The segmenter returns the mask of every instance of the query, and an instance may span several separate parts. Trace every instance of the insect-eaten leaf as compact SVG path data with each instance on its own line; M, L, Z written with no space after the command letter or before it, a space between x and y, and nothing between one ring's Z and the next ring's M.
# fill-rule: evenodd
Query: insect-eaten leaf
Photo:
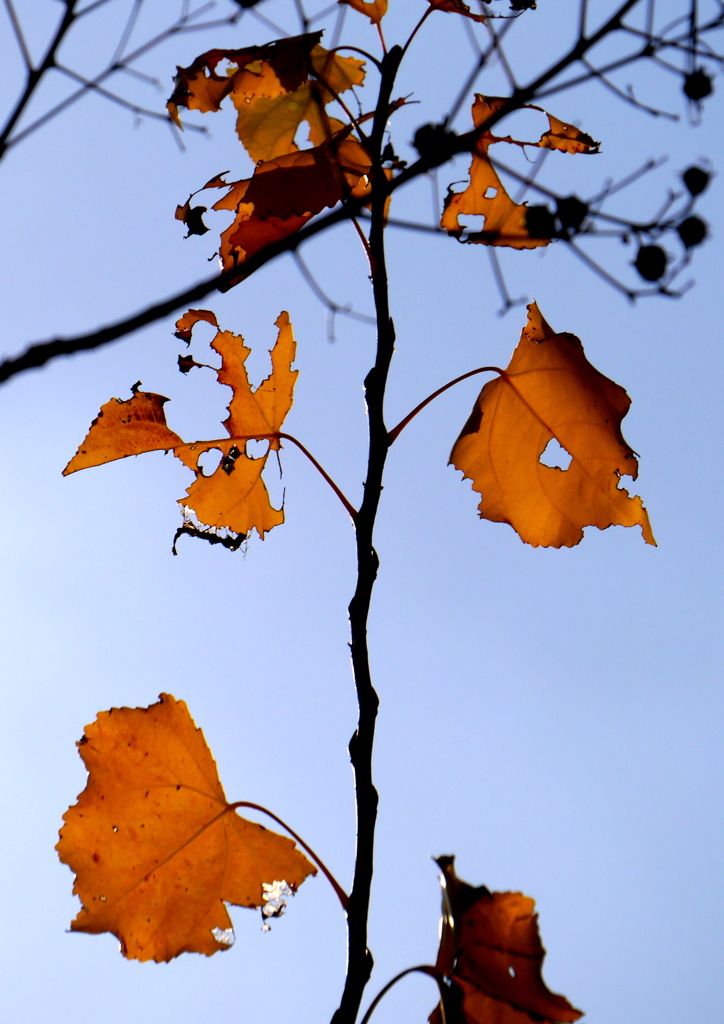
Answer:
M203 112L218 111L224 98L229 95L237 110L237 134L254 163L298 151L295 136L303 120L309 124L309 141L318 146L342 127L341 123L327 114L325 107L343 92L364 82L364 61L327 51L319 44L322 32L315 32L244 49L212 50L200 55L189 68L178 68L174 91L168 103L169 112L179 126L178 105ZM225 63L228 69L222 72L218 68Z
M216 371L219 382L232 387L233 397L228 407L229 417L223 422L230 438L186 443L167 427L163 407L167 399L162 396L138 391L127 401L112 399L102 407L79 450L63 472L67 475L78 470L154 450L171 450L197 477L179 503L185 511L192 510L200 523L207 527L227 529L238 535L248 535L254 528L262 539L271 528L284 522L284 510L272 507L262 475L269 453L282 447L278 434L293 402L293 393L298 371L290 369L295 357L296 346L288 313L282 312L276 322L279 336L271 353L272 373L253 391L244 364L250 352L239 335L218 329L211 346L221 357L221 367ZM176 324L178 337L189 342L195 324L203 320L218 328L215 314L206 310L189 310ZM214 473L207 477L199 465L199 456L212 449L220 450L222 458ZM267 453L261 459L247 456L247 441L266 438L270 441Z
M489 158L488 152L491 145L503 142L522 147L531 146L571 153L593 154L598 152L599 144L580 130L547 113L549 127L537 142L526 142L493 135L490 131L483 131L474 145L468 188L461 192L455 192L449 186L440 226L461 241L522 249L529 249L548 245L551 239L536 237L530 231L526 222L527 203L519 204L511 199ZM475 128L480 128L508 102L503 98L477 95L471 111ZM482 231L467 231L458 218L462 216L482 216L484 220ZM529 106L524 109L542 110L538 107Z
M83 905L70 930L95 934L110 932L120 940L122 954L129 959L167 961L186 951L212 955L233 943L232 923L224 903L250 908L264 907L266 886L285 884L293 891L316 870L291 840L240 817L226 799L213 757L200 729L196 727L184 702L162 693L159 702L147 708L115 708L99 714L95 722L87 727L77 747L89 774L86 788L65 815L56 851L76 875L74 890Z
M491 893L485 886L473 887L456 877L453 856L444 856L436 860L442 871L443 908L440 947L436 967L447 979L449 987L443 997L443 1010L439 1004L430 1017L430 1024L503 1024L531 1024L531 1020L546 1024L572 1024L583 1015L563 997L550 992L544 983L541 973L545 952L540 939L534 900L520 893Z
M450 461L483 497L478 507L481 518L510 524L524 541L536 547L570 547L580 543L585 525L605 529L612 525L640 526L646 543L656 545L646 511L639 496L633 498L619 485L622 474L636 478L639 464L621 432L621 423L631 404L627 391L595 369L586 359L580 339L568 333L555 334L534 303L529 306L528 322L507 369L483 387L467 422L451 451ZM568 453L572 460L566 470L541 463L540 458L553 437Z

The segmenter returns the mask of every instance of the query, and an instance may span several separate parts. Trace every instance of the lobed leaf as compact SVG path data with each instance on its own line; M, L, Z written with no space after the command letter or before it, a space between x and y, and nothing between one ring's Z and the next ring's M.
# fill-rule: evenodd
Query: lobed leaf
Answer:
M598 153L599 145L592 138L578 129L548 114L549 128L537 142L522 142L509 137L498 137L485 130L476 141L469 173L470 181L465 191L455 192L449 186L440 226L460 239L465 229L459 220L460 215L484 216L483 230L468 233L463 241L523 249L529 249L548 245L551 239L532 237L526 225L527 204L518 204L511 199L488 157L490 145L503 142L523 147L533 146L571 153ZM504 98L484 96L477 94L472 109L474 128L481 127L508 102ZM530 105L527 109L542 110Z
M201 730L196 727L184 702L162 693L159 702L147 708L115 708L101 714L87 727L77 748L89 773L86 788L65 815L56 850L76 876L73 892L81 898L82 907L70 930L97 934L109 931L119 939L123 955L129 959L167 961L186 951L210 955L229 947L232 924L225 903L254 909L264 905L263 886L284 880L293 891L316 869L289 839L240 817L226 799L215 763Z
M580 340L571 334L554 334L534 303L529 306L528 322L507 369L483 387L471 414L451 452L450 461L483 497L478 507L481 518L510 524L524 541L534 546L570 547L580 543L585 525L605 529L612 525L640 526L646 543L655 545L647 512L639 497L632 498L619 486L621 475L638 476L636 456L621 434L621 423L631 404L626 391L587 362ZM552 437L573 457L567 470L542 464L539 459Z
M284 521L284 511L272 507L262 475L270 451L281 449L279 431L293 403L293 393L298 371L290 369L297 349L288 313L282 312L276 322L278 337L271 354L272 371L256 390L252 390L244 364L250 352L240 336L218 329L211 346L221 357L221 367L216 371L219 382L232 388L232 397L224 425L230 438L186 443L167 427L163 407L168 398L138 390L126 403L114 398L104 405L74 457L63 472L67 475L82 469L153 450L171 450L197 476L180 504L194 512L200 522L208 527L221 527L246 536L255 528L260 536ZM215 314L207 310L194 309L187 312L176 323L176 335L189 344L195 324L205 321L219 328ZM222 458L214 473L207 477L199 465L199 456L211 450L220 450ZM255 439L269 439L269 451L261 459L247 456L247 441ZM204 365L189 359L187 369Z
M544 982L541 974L545 951L540 940L534 901L520 893L492 893L484 887L472 887L456 877L453 856L446 856L436 860L442 871L443 909L440 950L436 967L451 981L449 996L445 998L444 1017L438 1006L429 1019L433 1024L502 1024L530 1024L531 1020L553 1024L572 1024L583 1015L563 997L550 992Z

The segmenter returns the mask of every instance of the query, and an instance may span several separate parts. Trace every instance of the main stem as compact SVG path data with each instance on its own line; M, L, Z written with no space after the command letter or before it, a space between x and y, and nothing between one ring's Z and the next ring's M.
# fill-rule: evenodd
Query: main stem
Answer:
M391 93L402 53L397 45L382 60L382 77L370 145L374 168L370 238L371 274L377 321L377 343L375 363L364 380L369 430L368 466L362 502L355 520L357 559L357 584L349 609L351 637L351 657L359 710L358 726L348 746L354 774L357 817L356 851L354 877L348 905L348 962L345 983L340 1005L333 1018L333 1024L355 1024L364 990L372 972L373 960L367 944L368 920L374 857L374 842L378 797L371 775L375 725L379 701L372 682L369 659L367 626L372 593L380 562L373 545L373 532L381 494L384 469L389 447L389 436L384 420L384 398L395 338L394 326L390 315L384 239L384 214L386 195L386 180L381 168L381 155Z

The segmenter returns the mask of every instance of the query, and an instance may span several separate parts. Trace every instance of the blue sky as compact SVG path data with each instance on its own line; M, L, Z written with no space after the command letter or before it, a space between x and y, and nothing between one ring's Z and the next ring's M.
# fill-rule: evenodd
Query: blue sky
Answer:
M623 434L641 456L638 482L659 546L646 547L637 529L588 530L579 548L560 551L527 548L508 527L478 520L477 497L446 460L480 387L476 378L448 391L409 426L391 452L377 534L381 566L370 627L373 672L381 703L374 771L381 798L370 942L376 962L370 997L398 970L436 958L439 891L432 856L455 852L461 877L495 890L521 890L538 901L548 984L586 1011L591 1024L717 1019L721 1001L722 830L721 543L721 178L715 178L698 205L712 233L682 277L696 282L682 299L653 298L632 304L557 244L541 252L500 254L510 294L536 301L554 329L578 334L593 365L626 388L634 401ZM218 437L229 393L200 374L180 376L171 316L98 353L76 356L14 379L0 393L5 483L0 512L2 657L3 895L1 1007L6 1021L145 1020L178 1024L231 1018L307 1022L329 1019L342 989L345 962L345 924L332 892L321 879L310 880L267 935L255 913L232 909L237 944L211 960L189 955L163 966L125 962L114 938L66 934L79 905L53 849L62 814L86 783L74 743L100 709L151 704L163 690L185 700L215 755L228 798L266 804L302 834L347 887L353 870L354 804L346 745L356 723L345 610L355 583L351 524L330 490L291 446L282 453L286 524L234 554L182 538L177 559L169 551L189 473L160 452L61 477L100 405L141 379L145 389L169 395L168 424L185 438ZM228 112L206 117L209 138L187 131L182 152L166 126L89 95L11 149L3 159L3 352L109 322L210 273L220 215L207 236L185 240L174 207L219 170L249 171ZM364 477L365 431L362 380L373 359L374 333L367 324L338 316L330 343L326 313L287 256L228 293L203 302L252 347L251 377L261 381L280 310L289 310L298 343L296 401L287 423L355 503ZM524 306L498 317L500 300L484 248L390 229L390 298L398 336L388 400L390 425L442 383L480 364L506 365L525 321ZM548 109L602 141L599 157L549 156L539 180L585 197L663 154L668 161L610 204L618 213L649 217L694 161L724 166L718 95L705 104L703 124L693 124L673 74L646 70L621 73L615 82L681 119L646 116L594 84L546 100ZM421 102L395 114L392 136L404 158L417 125L442 118L473 62L464 19L441 13L428 20L402 72L398 92ZM237 25L173 37L138 64L161 88L125 76L123 94L161 111L175 70L207 48L266 42L274 31L248 13ZM302 250L321 286L340 304L373 312L363 253L350 226L340 226ZM553 58L572 31L564 12L543 0L512 32L509 54L522 79ZM71 38L63 59L90 74L112 53L128 4L113 0ZM436 998L429 979L414 977L396 987L374 1016L378 1023L425 1020ZM587 250L633 287L635 246L600 240ZM57 5L17 2L35 53L57 17ZM433 189L425 179L394 200L397 217L430 218ZM423 5L391 1L387 42L405 38ZM364 18L348 11L344 38L377 53L375 33ZM17 83L22 70L5 20L0 39L7 82ZM290 31L299 31L288 0L268 0L259 10ZM166 22L169 6L150 4L137 28L140 41ZM37 114L67 89L57 75L37 97ZM497 64L475 87L493 95L505 86ZM440 173L439 190L466 177L466 160ZM456 126L470 123L466 101Z

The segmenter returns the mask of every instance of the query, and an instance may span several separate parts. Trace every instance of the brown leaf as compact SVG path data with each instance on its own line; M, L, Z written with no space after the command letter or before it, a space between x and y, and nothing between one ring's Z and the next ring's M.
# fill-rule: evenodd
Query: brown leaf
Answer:
M647 514L639 497L632 498L619 486L621 475L637 476L638 466L634 453L621 434L621 423L631 404L627 391L597 371L586 359L580 340L571 334L554 334L534 303L529 306L528 323L506 371L483 387L471 414L451 452L450 462L473 482L473 488L481 494L479 517L510 524L524 541L534 546L570 547L581 542L584 526L640 525L646 543L656 545ZM567 470L545 465L538 460L553 437L573 457Z
M590 136L548 114L549 130L536 142L524 142L508 137L496 137L489 131L483 132L476 142L470 169L470 183L463 192L455 192L449 187L440 226L459 238L465 229L459 220L460 215L485 217L483 230L468 233L463 240L467 242L526 249L549 245L550 239L532 237L526 226L527 203L517 204L511 199L488 157L490 145L503 142L523 147L530 146L553 149L570 153L597 154L599 146ZM507 102L504 98L477 95L472 108L473 123L476 128L480 127ZM532 106L525 109L542 110Z
M367 16L372 24L379 25L382 18L386 15L389 5L388 0L337 0L341 4L345 4L351 7L358 12Z
M471 13L468 5L461 0L428 0L433 9L453 13L459 13L470 19L480 23L484 23L486 19L484 15L479 15Z
M227 948L232 940L231 921L224 902L255 909L264 905L263 885L284 881L294 891L316 869L289 839L243 819L227 802L213 758L200 729L196 727L184 702L162 693L159 702L147 708L115 708L99 714L77 746L89 774L86 788L66 814L56 849L62 862L68 864L76 876L73 892L81 897L82 907L70 929L94 934L110 932L120 940L122 953L129 959L167 961L186 951L209 955Z
M251 178L228 184L229 192L214 205L214 210L229 210L235 213L235 221L222 233L219 253L224 271L243 264L248 258L274 242L280 241L296 233L311 217L351 195L366 195L370 188L367 176L371 163L362 145L351 138L336 138L315 148L290 153L259 165ZM244 278L241 271L239 277L228 288Z
M491 893L484 887L474 888L456 877L453 856L439 858L437 862L442 869L443 903L443 922L440 953L437 966L452 982L450 1004L445 1015L466 1024L530 1024L531 1019L552 1024L571 1024L583 1015L563 997L550 992L543 981L541 973L545 952L540 940L533 900L519 893ZM430 1018L441 1020L439 1012Z
M169 400L161 395L135 390L132 398L125 401L114 398L102 406L98 416L93 420L88 434L75 455L63 471L63 475L68 475L79 470L100 465L122 458L155 450L169 450L183 443L182 439L167 427L163 406Z

